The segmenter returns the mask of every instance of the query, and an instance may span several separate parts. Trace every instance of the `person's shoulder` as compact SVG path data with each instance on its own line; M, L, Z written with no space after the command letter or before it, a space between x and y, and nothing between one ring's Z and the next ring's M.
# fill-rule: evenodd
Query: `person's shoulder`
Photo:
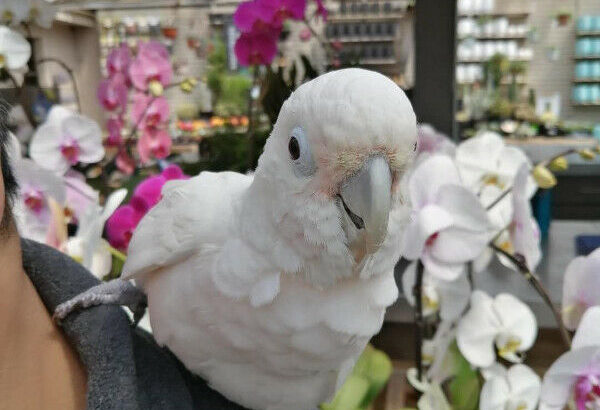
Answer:
M104 305L81 310L70 315L60 324L63 332L87 368L88 380L88 409L185 409L244 410L240 406L228 400L210 387L203 379L190 373L168 349L158 346L151 334L139 328L133 328L123 309L117 306ZM61 252L46 245L22 238L21 245L24 268L50 315L58 305L101 282L80 264Z

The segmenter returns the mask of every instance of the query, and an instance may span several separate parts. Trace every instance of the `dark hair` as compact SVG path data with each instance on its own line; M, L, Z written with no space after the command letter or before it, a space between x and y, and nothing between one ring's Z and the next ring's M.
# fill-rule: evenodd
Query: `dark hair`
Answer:
M0 160L5 192L6 203L5 208L9 211L12 207L13 203L18 191L18 185L13 171L10 165L10 158L7 149L9 144L8 121L8 106L5 101L0 100Z

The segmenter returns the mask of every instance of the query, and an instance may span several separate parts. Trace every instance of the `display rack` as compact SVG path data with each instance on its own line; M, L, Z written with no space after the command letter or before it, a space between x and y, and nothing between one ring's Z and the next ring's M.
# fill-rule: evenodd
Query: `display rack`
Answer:
M595 29L582 31L581 29L578 29L575 36L576 50L574 57L575 63L575 76L573 80L572 97L571 102L574 107L600 107L600 72L589 76L581 76L578 72L578 65L585 64L600 63L600 52L592 42L600 42L600 30ZM579 51L578 42L583 39L590 42L590 53L583 54ZM576 97L583 93L583 98L579 99ZM591 70L591 65L587 68Z

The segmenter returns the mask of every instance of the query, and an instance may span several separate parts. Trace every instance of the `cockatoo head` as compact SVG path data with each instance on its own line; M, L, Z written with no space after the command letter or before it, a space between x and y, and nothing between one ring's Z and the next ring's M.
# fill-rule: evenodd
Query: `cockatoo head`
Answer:
M301 271L319 285L329 283L336 277L350 275L350 271L362 270L368 257L378 252L390 234L390 216L402 202L398 191L401 177L413 157L416 144L416 118L410 103L402 90L388 78L376 72L352 68L327 73L299 87L284 104L259 162L255 179L270 192L269 215L281 235L293 250L294 255L285 255L289 269ZM323 264L331 273L323 274Z

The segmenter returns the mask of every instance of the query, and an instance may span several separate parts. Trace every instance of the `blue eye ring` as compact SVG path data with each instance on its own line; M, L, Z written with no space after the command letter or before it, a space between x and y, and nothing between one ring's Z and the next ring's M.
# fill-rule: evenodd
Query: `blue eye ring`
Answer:
M297 126L291 131L288 143L288 149L290 157L294 167L295 174L299 177L307 177L313 175L316 169L316 167L312 155L309 142L304 131L301 127Z

